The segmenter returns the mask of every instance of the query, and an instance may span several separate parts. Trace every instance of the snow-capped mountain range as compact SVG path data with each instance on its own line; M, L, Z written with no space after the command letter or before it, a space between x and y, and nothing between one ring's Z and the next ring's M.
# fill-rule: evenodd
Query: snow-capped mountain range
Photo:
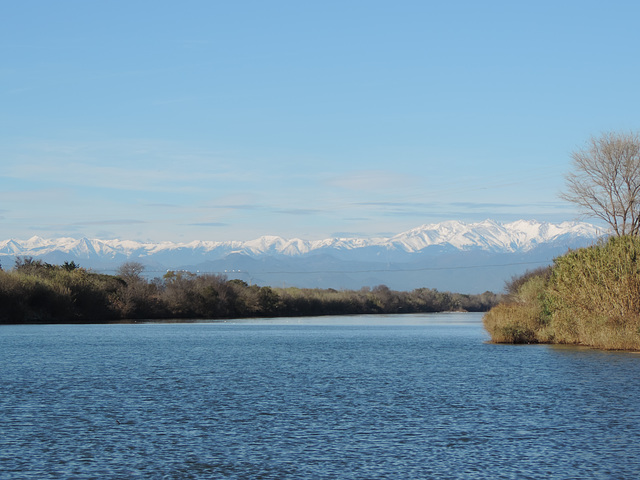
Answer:
M306 255L315 251L331 249L340 250L353 250L366 247L381 247L388 250L409 253L417 253L426 248L436 246L453 248L463 251L477 249L494 252L526 252L541 244L580 239L596 239L604 232L591 224L579 222L565 222L556 224L522 220L503 224L489 220L481 222L469 224L455 221L424 225L388 238L331 238L320 240L285 239L278 236L265 236L249 241L195 241L187 243L176 243L170 242L150 243L116 239L110 240L62 238L46 239L35 236L27 240L11 240L0 241L0 256L29 256L38 257L55 252L66 253L78 258L89 258L97 256L106 259L124 256L128 259L142 259L156 255L162 252L197 251L211 258L219 258L234 252L253 256L277 254L291 256Z
M424 225L391 237L369 238L331 238L320 240L285 239L277 236L265 236L249 241L196 241L188 243L159 242L151 243L126 240L110 240L62 238L48 239L33 237L27 240L0 240L0 262L7 267L17 258L28 256L52 263L74 261L84 267L106 271L115 271L119 265L127 261L136 261L146 265L150 275L171 269L184 269L192 271L225 272L239 278L244 275L248 281L268 284L273 282L311 286L341 288L358 288L364 285L361 273L376 273L381 283L393 283L390 278L399 272L430 271L424 264L440 265L439 270L469 267L481 260L498 256L522 256L539 258L541 253L548 262L569 248L582 246L592 243L606 232L594 225L580 222L565 222L557 224L523 220L507 223L486 220L478 223L467 223L452 221ZM418 288L412 285L401 282L404 287ZM333 281L349 284L329 284ZM383 270L390 274L384 279ZM286 271L290 276L282 280ZM323 273L320 280L317 273Z

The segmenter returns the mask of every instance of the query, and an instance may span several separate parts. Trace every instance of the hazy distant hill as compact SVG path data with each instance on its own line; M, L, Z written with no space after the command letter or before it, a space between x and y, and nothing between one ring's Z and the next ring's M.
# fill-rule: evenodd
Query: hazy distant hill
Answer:
M406 290L422 287L472 293L479 293L487 290L500 291L511 276L547 263L568 249L590 244L605 232L592 225L579 222L567 222L556 224L522 220L510 223L487 221L469 224L455 221L424 225L388 238L332 238L312 241L268 236L245 242L237 241L224 242L198 241L187 243L147 243L125 240L107 240L62 238L48 239L36 237L26 240L7 240L0 242L0 260L5 267L11 267L17 256L29 256L53 263L74 261L84 267L111 273L124 261L137 261L146 265L148 276L161 276L168 270L184 269L194 272L226 273L229 277L263 285L278 285L331 288L355 288L385 284L393 289Z

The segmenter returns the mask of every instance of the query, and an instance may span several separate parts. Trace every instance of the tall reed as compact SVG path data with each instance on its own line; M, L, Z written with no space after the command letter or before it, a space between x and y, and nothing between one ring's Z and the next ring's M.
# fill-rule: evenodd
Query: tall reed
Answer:
M503 343L541 342L585 345L606 349L640 350L640 239L634 236L614 237L590 247L572 251L556 259L549 274L529 275L525 282L515 282L518 286L508 297L507 301L495 307L484 316L484 323L494 342Z

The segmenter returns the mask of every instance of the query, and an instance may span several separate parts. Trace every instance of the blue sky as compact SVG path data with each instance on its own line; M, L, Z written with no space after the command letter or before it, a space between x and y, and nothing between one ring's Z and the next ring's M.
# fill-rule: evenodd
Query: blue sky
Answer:
M640 106L640 31L637 27L640 3L635 1L485 1L183 1L4 1L0 15L0 239L62 236L169 241L252 239L264 235L317 239L332 236L376 236L397 233L423 224L452 219L464 221L534 219L554 222L577 219L578 211L557 198L570 164L569 153L600 132L638 130Z

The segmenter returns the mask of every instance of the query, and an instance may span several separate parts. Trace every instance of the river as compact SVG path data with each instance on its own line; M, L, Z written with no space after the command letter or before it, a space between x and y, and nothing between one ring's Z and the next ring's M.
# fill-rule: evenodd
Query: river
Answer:
M226 322L0 326L0 479L94 478L109 479L417 479L638 478L640 474L640 355L571 347L492 345L482 327L480 314L433 314L244 320Z

